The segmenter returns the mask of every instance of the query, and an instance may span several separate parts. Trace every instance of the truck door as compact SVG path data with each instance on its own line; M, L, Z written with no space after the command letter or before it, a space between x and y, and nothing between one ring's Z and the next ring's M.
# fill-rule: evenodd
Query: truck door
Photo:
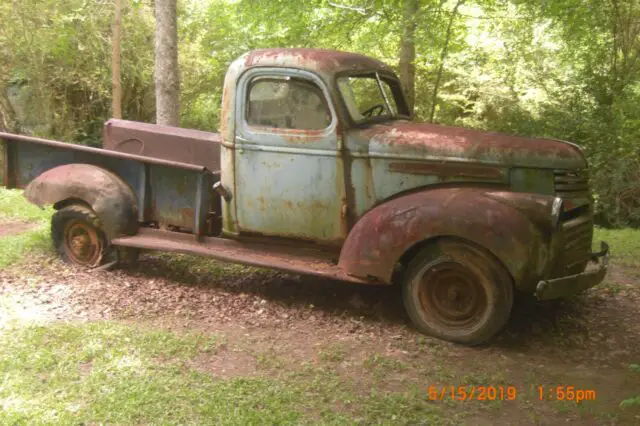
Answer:
M250 70L238 82L238 101L236 105L235 175L236 179L235 200L238 231L248 233L306 239L326 243L343 241L345 232L342 222L344 182L336 114L325 84L314 74L293 69L267 68Z

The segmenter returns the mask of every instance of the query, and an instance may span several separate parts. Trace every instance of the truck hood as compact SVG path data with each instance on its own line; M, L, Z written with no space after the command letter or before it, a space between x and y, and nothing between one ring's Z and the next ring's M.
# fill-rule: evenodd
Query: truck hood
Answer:
M587 166L583 153L577 145L559 140L526 138L499 133L400 120L371 126L365 129L352 130L349 139L350 148L356 152L367 150L369 155L389 158L420 159L438 161L455 161L505 165L510 166L561 169L579 169Z

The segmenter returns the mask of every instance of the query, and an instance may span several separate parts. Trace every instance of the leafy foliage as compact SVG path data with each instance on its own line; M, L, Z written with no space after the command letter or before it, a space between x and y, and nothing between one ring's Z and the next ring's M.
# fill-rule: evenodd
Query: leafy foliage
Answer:
M522 135L570 140L582 145L590 162L600 224L608 226L640 226L640 121L638 111L640 103L640 1L631 0L420 0L415 19L416 118L441 123L501 131ZM216 131L219 120L223 78L230 61L249 49L267 47L322 47L361 52L378 58L398 68L404 26L403 0L312 0L301 2L278 0L183 0L178 3L181 77L181 126ZM109 117L110 89L109 71L111 2L76 0L13 0L0 4L0 20L11 24L0 27L0 86L0 127L22 126L22 132L35 126L17 120L7 95L7 87L28 87L33 107L47 124L36 128L50 137L97 145L103 121ZM124 118L145 121L153 120L153 0L124 2L122 62Z
M41 124L35 132L58 138L91 145L99 145L102 126L110 111L111 84L109 68L111 51L110 42L111 9L108 2L91 2L80 0L14 1L0 3L0 20L14 24L0 27L0 62L5 64L0 70L0 92L4 100L5 110L12 106L7 94L7 86L27 86L33 99L27 106L38 111L26 111L29 121L36 120ZM153 40L153 16L148 5L138 2L123 10L122 80L124 115L148 121L152 116L153 107L148 98L152 93L153 51L146 48Z

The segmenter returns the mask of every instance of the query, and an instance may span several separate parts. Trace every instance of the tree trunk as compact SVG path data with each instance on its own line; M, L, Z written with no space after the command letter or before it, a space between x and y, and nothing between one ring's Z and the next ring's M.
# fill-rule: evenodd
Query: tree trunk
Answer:
M173 126L179 126L179 92L180 88L178 66L177 29L176 0L156 0L155 65L156 120L157 124Z
M19 133L19 124L15 116L15 113L10 102L7 98L7 88L0 85L0 131L12 132Z
M413 111L415 100L415 59L416 53L415 44L416 16L420 7L419 0L403 0L403 32L400 44L399 69L400 79L405 90L410 111Z
M464 4L465 0L458 0L454 8L451 13L446 32L444 45L441 52L440 61L432 94L431 105L431 109L429 121L430 123L434 122L435 115L438 99L438 94L441 81L446 59L454 21L457 16L458 10L461 5Z
M115 7L113 23L112 38L112 116L115 118L122 119L122 112L121 108L122 102L121 75L121 0L115 0Z

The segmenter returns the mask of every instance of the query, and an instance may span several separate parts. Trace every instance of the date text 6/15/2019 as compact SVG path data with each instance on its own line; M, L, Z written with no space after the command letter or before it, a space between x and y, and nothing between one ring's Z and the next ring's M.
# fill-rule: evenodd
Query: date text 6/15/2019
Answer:
M584 401L591 401L596 400L596 391L591 389L584 389L573 386L559 385L540 385L530 387L529 392L520 392L516 386L493 385L441 386L432 385L428 387L427 392L428 399L432 401L452 400L453 401L512 401L518 399L518 396L527 396L531 399L542 401L569 401L578 404Z

